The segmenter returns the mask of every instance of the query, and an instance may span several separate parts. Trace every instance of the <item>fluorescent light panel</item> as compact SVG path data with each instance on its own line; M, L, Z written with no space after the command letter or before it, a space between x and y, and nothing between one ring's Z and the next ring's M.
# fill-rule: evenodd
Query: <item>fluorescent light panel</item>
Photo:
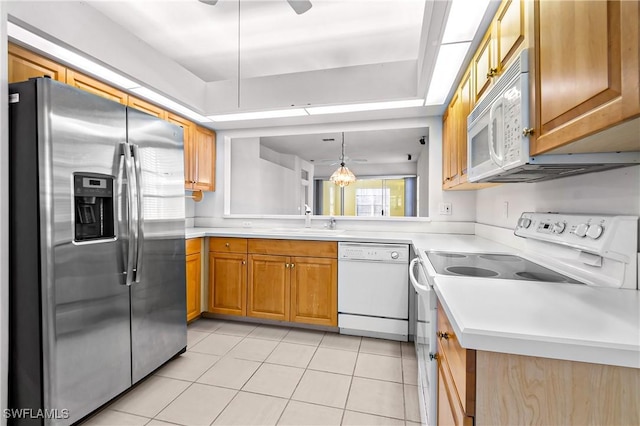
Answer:
M310 115L327 114L364 111L381 110L402 108L411 107L420 107L424 105L424 99L413 99L409 100L365 103L359 104L352 104L305 108Z
M441 43L443 44L472 41L485 13L490 0L453 0L447 21L444 34Z
M298 108L296 109L275 110L267 111L262 111L239 113L216 115L207 116L208 118L216 122L236 121L258 119L279 118L303 116L308 115L304 108Z
M7 22L7 32L9 36L26 44L55 57L67 63L71 64L75 67L112 83L124 89L132 89L141 85L111 70L88 59L39 36L11 22Z
M161 95L154 91L145 87L140 87L131 89L131 91L151 101L161 105L177 113L199 122L210 122L211 120L204 116L162 95Z
M440 48L431 80L426 101L426 105L440 105L444 103L457 76L458 72L461 67L468 50L471 44L469 41L465 43L461 43L442 45Z
M74 67L93 75L100 79L137 94L149 100L198 122L211 122L208 118L180 104L117 73L78 54L60 46L33 33L11 22L8 22L7 31L8 35L13 38L63 61L70 64Z

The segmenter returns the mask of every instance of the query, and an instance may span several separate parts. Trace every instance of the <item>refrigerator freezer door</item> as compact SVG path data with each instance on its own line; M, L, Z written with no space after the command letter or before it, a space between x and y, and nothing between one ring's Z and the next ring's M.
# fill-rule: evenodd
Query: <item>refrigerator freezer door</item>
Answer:
M186 347L185 247L184 233L185 215L182 128L133 109L128 109L128 142L132 145L138 176L138 200L140 207L139 247L136 264L136 278L131 287L132 379L135 384Z
M38 101L38 134L40 203L41 265L44 390L45 408L69 410L70 417L62 422L73 423L124 391L131 385L129 299L129 288L123 285L123 252L120 245L127 237L121 222L115 224L116 238L84 243L74 242L74 210L73 177L76 172L96 173L116 177L120 175L120 144L126 137L126 111L123 106L47 79L38 79L37 83ZM122 182L115 181L114 193L122 193ZM117 211L123 207L116 195L113 208Z

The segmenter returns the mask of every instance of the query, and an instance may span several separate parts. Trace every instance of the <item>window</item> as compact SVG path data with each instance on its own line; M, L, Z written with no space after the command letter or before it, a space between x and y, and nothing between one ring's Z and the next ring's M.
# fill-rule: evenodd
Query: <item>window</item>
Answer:
M360 178L354 184L341 188L327 180L316 180L316 187L317 195L314 214L336 216L340 215L347 216L369 217L394 216L416 216L416 177L387 178Z

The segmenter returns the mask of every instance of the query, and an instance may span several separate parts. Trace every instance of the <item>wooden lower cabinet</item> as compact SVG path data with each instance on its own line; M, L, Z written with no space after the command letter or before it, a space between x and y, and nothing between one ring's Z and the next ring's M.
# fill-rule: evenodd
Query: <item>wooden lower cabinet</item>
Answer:
M213 313L242 316L246 315L247 254L231 253L209 252L209 292L208 311Z
M337 260L324 258L292 257L291 262L291 306L290 321L318 325L337 326Z
M247 315L252 317L283 321L290 321L290 258L285 256L249 254L249 269Z
M447 364L442 357L440 349L438 364L438 395L437 424L446 426L455 425L474 426L473 417L465 415L459 399Z
M186 240L186 303L187 321L191 321L199 317L201 313L201 268L202 264L201 259L201 238Z

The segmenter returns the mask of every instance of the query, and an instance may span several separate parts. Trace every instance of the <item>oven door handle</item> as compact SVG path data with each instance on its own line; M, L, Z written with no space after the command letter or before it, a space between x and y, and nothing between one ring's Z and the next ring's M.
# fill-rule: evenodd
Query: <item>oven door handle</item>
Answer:
M419 257L415 257L410 263L409 268L409 274L410 280L413 286L417 292L425 294L430 292L431 290L429 286L425 286L419 283L414 273L416 264L421 264L421 261Z

